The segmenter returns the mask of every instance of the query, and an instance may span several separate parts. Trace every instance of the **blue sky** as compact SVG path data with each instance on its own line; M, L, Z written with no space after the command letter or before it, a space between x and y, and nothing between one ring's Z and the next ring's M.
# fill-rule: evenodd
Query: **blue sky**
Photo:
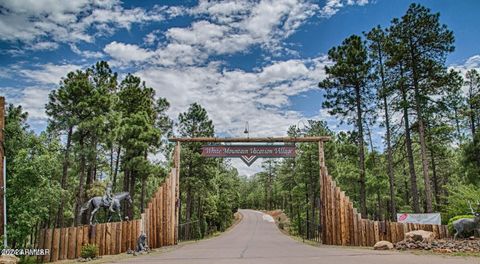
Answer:
M327 51L352 34L360 34L377 25L388 26L392 18L402 16L412 1L398 0L258 0L214 1L136 1L94 0L60 1L50 0L1 0L0 6L0 95L6 96L8 102L22 105L30 114L30 124L36 132L44 130L47 119L44 109L48 94L69 71L87 67L99 60L107 60L121 76L127 73L137 74L156 90L158 96L166 97L171 103L170 116L175 118L193 102L200 102L208 111L220 135L237 136L242 134L245 122L249 121L252 135L284 135L288 126L307 119L325 119L334 131L347 129L320 107L324 96L315 86L324 77L324 66L328 64ZM428 0L418 2L441 14L440 20L455 32L456 50L448 57L447 64L462 71L480 66L479 46L480 32L478 13L480 1ZM381 130L376 130L375 141L378 148L382 146Z

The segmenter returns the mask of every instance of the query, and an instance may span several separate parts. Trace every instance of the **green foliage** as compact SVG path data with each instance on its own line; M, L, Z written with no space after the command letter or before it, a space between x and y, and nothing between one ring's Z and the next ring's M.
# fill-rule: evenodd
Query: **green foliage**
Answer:
M480 208L476 208L476 202L480 201L480 191L477 185L469 184L462 184L460 180L456 180L454 179L451 184L449 184L445 187L449 194L448 199L448 203L443 207L444 215L441 216L445 219L449 219L457 215L471 214L469 202L471 203L474 210L480 209Z
M181 223L185 223L183 231L182 229L180 235L184 239L192 239L201 237L219 231L224 231L230 226L233 220L233 214L238 207L240 198L239 193L240 182L237 170L231 167L228 163L221 159L206 159L201 157L200 152L201 144L197 143L183 143L181 151L180 190L182 194L181 201ZM211 119L210 121L207 111L200 105L194 102L185 113L180 113L178 128L180 135L184 137L209 137L214 136L214 127ZM199 224L187 224L193 221L199 221Z
M32 256L22 256L21 255L20 260L18 264L34 264L38 263L37 258L38 257Z
M7 189L6 193L7 201L7 218L9 240L24 243L28 238L33 228L50 217L50 207L58 204L61 191L58 181L60 173L59 153L60 147L59 142L55 140L51 141L44 133L39 136L28 130L28 126L25 125L27 115L22 111L21 107L15 107L11 105L7 108L6 119L5 136L13 141L8 140L6 144L7 160Z
M469 183L477 185L480 184L480 132L477 132L475 135L473 140L468 142L463 146L462 151L463 153L461 161L462 166L461 168L466 181Z
M89 258L93 259L97 257L99 253L99 249L97 245L95 244L87 244L83 246L82 245L80 256L83 258Z

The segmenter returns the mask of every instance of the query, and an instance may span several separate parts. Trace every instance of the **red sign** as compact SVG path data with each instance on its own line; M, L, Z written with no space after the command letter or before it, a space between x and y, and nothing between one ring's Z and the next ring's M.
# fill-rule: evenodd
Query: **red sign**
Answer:
M269 158L274 158L295 157L296 153L296 149L294 145L208 145L202 147L202 157L212 157L235 158L241 158L249 167L258 157Z

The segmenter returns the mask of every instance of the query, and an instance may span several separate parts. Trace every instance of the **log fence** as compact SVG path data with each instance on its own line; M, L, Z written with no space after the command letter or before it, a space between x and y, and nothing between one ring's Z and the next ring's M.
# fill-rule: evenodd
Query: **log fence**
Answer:
M321 211L322 243L329 245L358 246L368 247L373 246L377 241L386 240L395 243L404 239L405 233L415 230L422 230L434 232L436 238L444 239L449 237L447 225L417 224L392 222L390 221L375 221L367 219L363 219L354 207L348 196L338 187L332 177L328 174L326 166L321 162L320 174L321 198Z
M164 183L156 190L141 216L141 219L120 222L116 222L60 228L49 228L40 230L37 247L35 248L48 249L50 254L38 258L43 262L52 262L67 259L75 259L80 257L82 247L87 244L97 244L99 251L99 255L111 255L123 253L135 249L137 242L137 238L144 232L147 237L147 243L150 248L155 248L177 244L178 234L177 235L178 214L180 153L180 146L178 142L173 154L174 165Z

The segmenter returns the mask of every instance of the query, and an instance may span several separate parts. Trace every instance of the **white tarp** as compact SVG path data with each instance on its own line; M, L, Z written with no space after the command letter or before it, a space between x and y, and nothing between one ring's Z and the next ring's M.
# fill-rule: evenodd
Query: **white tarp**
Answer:
M440 225L441 223L441 218L440 213L427 213L423 214L403 213L399 213L401 214L397 214L397 222L405 223L424 224L435 224Z

